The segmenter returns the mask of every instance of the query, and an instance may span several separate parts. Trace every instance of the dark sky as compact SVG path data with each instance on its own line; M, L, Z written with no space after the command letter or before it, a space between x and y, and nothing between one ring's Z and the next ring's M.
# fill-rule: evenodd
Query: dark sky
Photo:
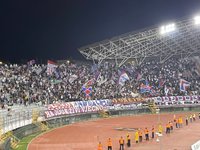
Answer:
M79 53L77 49L83 46L119 35L128 32L144 28L172 20L184 17L192 17L200 11L200 0L37 0L4 0L0 5L0 60L5 60L13 62L21 60L38 59L66 59L70 57L76 59L84 59Z

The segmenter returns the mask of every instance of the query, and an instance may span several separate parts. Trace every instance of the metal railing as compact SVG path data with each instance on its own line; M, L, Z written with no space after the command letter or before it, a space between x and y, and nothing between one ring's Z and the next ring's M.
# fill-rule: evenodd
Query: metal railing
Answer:
M32 118L33 110L36 110L40 112L41 113L40 115L42 116L45 109L46 108L42 106L32 105L27 106L21 105L17 105L9 108L11 110L5 109L0 110L0 120L1 134L3 134L9 131L11 131L20 127L25 126L32 123Z

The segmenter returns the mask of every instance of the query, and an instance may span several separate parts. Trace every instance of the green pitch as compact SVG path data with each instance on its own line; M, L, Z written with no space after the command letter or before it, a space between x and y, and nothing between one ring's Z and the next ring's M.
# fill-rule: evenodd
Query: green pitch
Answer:
M13 150L26 150L28 145L31 141L31 140L43 132L39 132L34 134L33 134L23 138L18 145L19 146L15 149Z

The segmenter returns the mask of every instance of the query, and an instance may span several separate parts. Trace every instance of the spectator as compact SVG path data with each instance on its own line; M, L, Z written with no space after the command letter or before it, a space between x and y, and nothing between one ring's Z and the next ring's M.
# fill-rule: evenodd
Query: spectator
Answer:
M189 59L170 59L164 63L160 63L154 60L145 62L140 66L136 66L129 63L124 64L123 66L119 67L112 63L108 62L103 63L99 66L81 62L71 63L63 63L59 65L54 73L50 76L45 72L47 65L19 65L15 64L11 65L0 65L0 100L2 104L18 104L27 105L33 103L42 104L42 105L59 101L64 101L85 100L90 99L94 100L98 99L121 98L123 97L128 98L140 95L144 97L160 96L193 95L198 95L200 87L198 70L192 57ZM186 92L181 92L179 89L179 80L181 77L191 83L190 87L188 88ZM147 82L153 87L154 93L140 93L140 85L145 83ZM89 95L86 95L82 88L85 83L93 78L91 85L92 89ZM125 71L129 78L123 85L118 84L119 76Z

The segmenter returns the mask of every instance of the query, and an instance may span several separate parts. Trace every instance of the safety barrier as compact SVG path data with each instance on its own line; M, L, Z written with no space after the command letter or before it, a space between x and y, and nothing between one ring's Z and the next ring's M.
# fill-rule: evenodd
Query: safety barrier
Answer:
M44 113L45 107L38 106L36 105L25 106L21 105L23 106L15 106L10 108L10 111L6 110L0 110L0 135L1 135L7 132L11 131L20 127L22 127L32 123L33 110L36 109L41 113L43 113L42 116Z

